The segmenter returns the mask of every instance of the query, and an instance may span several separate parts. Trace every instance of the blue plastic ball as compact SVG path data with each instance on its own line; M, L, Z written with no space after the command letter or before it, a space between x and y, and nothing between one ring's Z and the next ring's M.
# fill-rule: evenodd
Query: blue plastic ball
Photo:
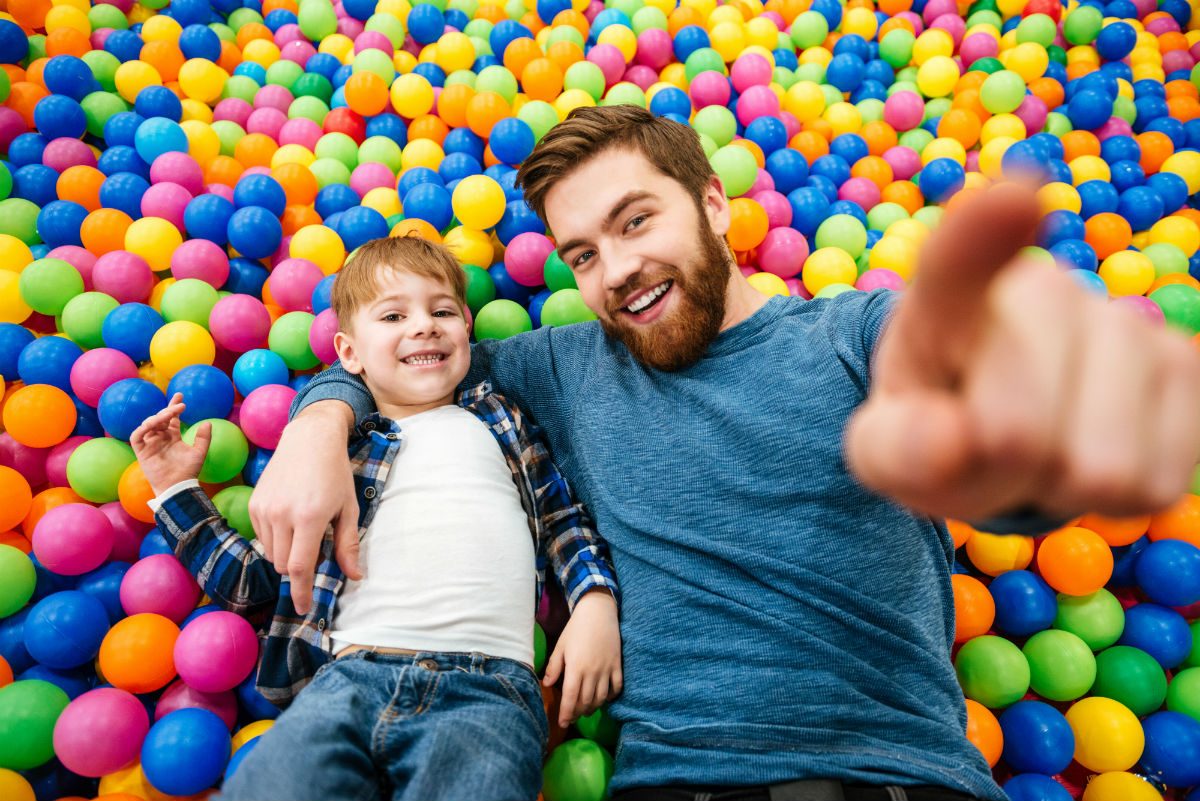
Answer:
M1147 652L1166 669L1174 669L1188 657L1192 647L1192 634L1184 617L1172 609L1153 603L1140 603L1126 610L1125 625L1119 644L1133 646Z
M106 432L114 438L127 441L132 433L144 420L167 406L167 397L158 387L148 381L138 378L128 378L116 382L108 387L102 394L96 408L101 422Z
M1055 619L1057 611L1057 598L1052 588L1036 574L1026 570L1013 570L997 576L988 587L996 606L995 626L998 631L1013 636L1026 636L1050 628Z
M269 210L260 206L246 206L235 211L228 221L227 234L230 246L246 257L253 259L264 258L274 253L280 246L283 234L282 226L278 217Z
M89 212L85 207L72 201L56 200L44 205L37 218L36 228L39 235L45 243L51 247L57 247L65 245L82 246L80 229Z
M919 176L919 187L924 197L937 202L942 202L962 188L965 182L965 172L962 166L952 159L946 158L939 158L932 161L921 170Z
M407 22L409 31L412 36L419 44L426 45L434 42L441 37L445 26L445 19L442 10L430 3L423 3L415 6L409 14Z
M1188 542L1172 539L1165 539L1152 543L1142 552L1134 569L1138 584L1147 597L1156 603L1172 607L1187 606L1200 600L1200 549Z
M1072 796L1063 786L1048 776L1037 774L1020 774L1013 777L1003 784L1003 790L1011 801L1072 801Z
M152 164L157 157L168 152L188 152L189 146L186 134L177 122L163 117L153 117L145 120L139 127L135 135L135 147L138 153L147 164Z
M56 669L72 668L91 662L97 655L102 641L110 626L108 613L100 601L88 594L74 590L51 594L35 605L25 625L25 645L30 655L44 666Z
M242 177L238 180L233 192L233 201L236 208L240 209L250 206L257 206L265 208L277 217L283 214L287 203L285 193L281 185L273 178L266 175L256 174Z
M150 186L149 182L144 178L131 172L121 172L110 176L101 184L100 195L101 205L108 208L116 208L124 212L134 219L141 218L141 199Z
M219 369L210 365L190 365L177 372L168 383L166 396L169 400L177 393L182 393L186 407L181 416L182 423L192 425L202 420L227 417L232 412L235 396L234 385L229 376Z
M141 751L141 765L149 782L159 791L172 795L189 795L197 793L215 784L224 772L230 756L231 740L229 731L219 716L205 709L185 708L168 713L152 726L143 743Z
M149 346L155 332L164 324L164 320L158 312L148 305L140 303L127 303L119 306L107 315L102 325L101 335L106 346L121 351L137 363L149 360Z
M494 127L489 139L493 154L504 163L511 165L516 165L524 161L531 153L535 144L535 137L533 131L526 122L514 117L500 120Z
M40 338L28 344L21 352L18 358L17 373L24 384L49 384L70 393L72 392L69 379L71 368L83 352L79 345L63 337L49 336Z
M1189 787L1200 783L1200 722L1185 714L1169 711L1159 711L1145 718L1141 723L1145 737L1145 748L1139 763L1149 777L1172 787Z
M38 131L48 138L53 139L62 137L75 139L83 136L86 130L86 116L78 101L69 96L52 94L38 101L34 110L34 121Z
M1049 776L1058 774L1070 764L1073 758L1075 743L1073 731L1063 714L1049 704L1039 701L1020 701L1005 709L998 717L1004 737L1003 759L1015 772L1043 774Z
M106 610L110 625L126 616L120 601L120 586L125 574L132 567L128 562L112 561L80 577L75 589L99 600Z
M272 351L265 349L254 349L244 353L236 360L232 372L232 380L238 391L244 397L257 388L272 384L288 384L289 371L282 357Z
M18 375L18 363L20 355L23 349L35 340L34 334L24 326L12 323L0 323L0 376L4 376L6 380L11 380Z

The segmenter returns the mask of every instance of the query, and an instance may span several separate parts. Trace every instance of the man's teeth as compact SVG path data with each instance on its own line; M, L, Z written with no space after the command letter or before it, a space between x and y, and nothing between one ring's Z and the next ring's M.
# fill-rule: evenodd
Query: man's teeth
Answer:
M425 365L437 363L444 360L445 356L440 353L435 355L421 355L408 357L402 360L407 364L416 365Z
M656 299L660 297L670 288L671 282L668 280L659 285L638 298L638 299L624 308L634 314L639 313L652 304Z

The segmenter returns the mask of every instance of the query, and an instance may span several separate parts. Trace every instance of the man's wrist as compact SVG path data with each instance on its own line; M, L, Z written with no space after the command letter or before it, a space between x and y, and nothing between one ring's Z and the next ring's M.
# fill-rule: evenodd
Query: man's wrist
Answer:
M300 420L328 421L341 426L348 432L353 425L355 420L354 411L350 405L344 401L336 399L326 399L316 401L302 409L294 418L293 422Z

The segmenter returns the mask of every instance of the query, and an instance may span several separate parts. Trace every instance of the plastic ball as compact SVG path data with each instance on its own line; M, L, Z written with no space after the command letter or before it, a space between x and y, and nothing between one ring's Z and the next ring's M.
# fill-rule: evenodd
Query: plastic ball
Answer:
M121 476L130 463L135 461L132 449L124 442L108 437L96 437L80 444L71 454L67 464L67 477L71 487L82 498L95 503L105 503L116 501L119 496L118 487Z
M1042 697L1054 701L1069 701L1084 695L1091 688L1096 676L1096 663L1091 650L1082 639L1066 631L1048 630L1036 633L1027 641L1022 650L1029 662L1032 689Z
M1145 742L1142 726L1132 711L1117 702L1107 698L1089 697L1076 702L1065 714L1075 736L1075 760L1092 772L1124 771L1133 766L1142 755Z
M116 382L103 391L97 406L100 421L109 435L118 439L128 441L133 432L144 420L166 407L167 398L163 391L148 381L138 378L128 378Z
M35 588L36 580L36 573L33 565L26 554L16 548L6 545L0 545L0 619L6 618L22 609L32 596Z
M955 668L966 696L992 709L1005 707L1020 699L1028 689L1030 680L1030 667L1021 651L1010 641L991 635L984 635L970 640L961 647L955 660Z
M54 669L69 669L91 662L97 654L101 643L109 627L109 617L102 603L90 595L76 591L64 591L51 594L37 603L28 616L25 627L25 645L31 656L41 664Z
M1040 573L1047 583L1057 591L1076 596L1090 595L1105 585L1112 574L1113 564L1112 553L1107 544L1094 532L1078 527L1073 527L1054 532L1042 542L1037 554L1037 562Z
M239 421L247 439L258 447L272 450L276 448L284 427L287 423L290 405L296 394L292 388L281 384L269 384L255 388L246 396L240 408Z
M176 623L182 621L194 608L200 596L200 590L194 579L173 555L159 554L141 559L130 568L122 582L120 592L121 605L129 616L151 613L162 616Z
M547 801L569 801L573 799L599 799L603 797L614 768L612 757L599 745L589 739L574 739L561 744L550 754L543 771L543 794Z
M204 709L185 708L168 714L154 724L144 739L141 751L141 764L148 781L161 792L171 795L190 795L201 791L216 783L224 771L231 752L231 737L224 723L216 714Z
M113 533L111 523L101 511L87 504L69 503L47 511L38 522L32 536L33 551L42 565L55 572L64 575L81 575L98 567L107 559L113 545Z
M67 769L82 776L100 777L120 769L137 759L143 741L149 729L149 719L145 708L137 698L128 692L113 688L99 688L85 693L69 703L55 723L53 738L55 754Z
M16 681L0 688L0 767L11 770L28 770L45 764L53 758L53 731L58 718L69 703L68 695L55 685L41 680Z
M1167 682L1163 669L1153 657L1141 650L1130 646L1117 645L1102 651L1096 658L1096 680L1091 690L1091 695L1109 698L1119 702L1131 710L1135 715L1142 716L1161 708L1167 695Z

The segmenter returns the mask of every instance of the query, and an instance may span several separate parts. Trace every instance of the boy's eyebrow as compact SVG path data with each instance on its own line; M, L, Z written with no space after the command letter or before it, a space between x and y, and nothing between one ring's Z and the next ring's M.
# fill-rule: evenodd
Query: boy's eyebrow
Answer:
M393 292L380 297L370 304L370 308L374 308L389 301L398 300L406 301L411 300L411 296L402 292ZM454 296L448 292L443 291L432 295L430 299L434 301L448 300L454 303L455 300Z
M602 224L602 230L609 228L627 207L635 203L656 197L653 193L643 190L632 190L624 195L608 212ZM585 244L588 240L581 238L575 238L558 246L557 250L560 255Z

